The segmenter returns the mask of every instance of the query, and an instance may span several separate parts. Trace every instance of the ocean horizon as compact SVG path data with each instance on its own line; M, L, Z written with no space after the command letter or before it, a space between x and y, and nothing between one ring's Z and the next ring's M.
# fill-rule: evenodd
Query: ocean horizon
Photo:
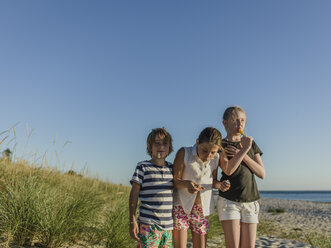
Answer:
M331 191L329 190L291 190L287 191L281 190L262 190L260 191L259 191L261 198L283 199L290 200L300 200L304 201L323 202L330 202L331 204ZM218 195L218 191L214 191L214 194Z
M262 190L258 192L260 192L261 198L273 198L277 199L298 200L310 201L319 202L331 202L331 191L327 190L305 190L307 191L301 190L292 190L288 191L280 190Z

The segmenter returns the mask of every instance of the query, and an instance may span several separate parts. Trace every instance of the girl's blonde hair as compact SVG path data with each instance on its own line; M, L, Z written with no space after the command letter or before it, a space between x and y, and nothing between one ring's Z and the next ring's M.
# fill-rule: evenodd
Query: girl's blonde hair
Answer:
M230 116L232 118L234 116L235 112L241 111L242 112L246 115L245 111L239 106L234 105L236 106L231 106L227 108L224 112L223 116L223 120L229 120Z
M167 143L169 144L169 153L168 155L173 151L172 138L170 134L171 133L168 133L164 127L160 128L156 128L151 131L147 138L147 152L152 158L152 147L156 137L158 137L163 140Z

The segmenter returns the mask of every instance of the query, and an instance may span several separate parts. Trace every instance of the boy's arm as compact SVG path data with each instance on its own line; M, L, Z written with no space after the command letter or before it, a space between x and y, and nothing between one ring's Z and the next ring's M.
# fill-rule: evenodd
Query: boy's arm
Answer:
M138 200L140 189L140 185L137 183L133 182L130 194L129 203L129 218L130 226L129 228L130 236L134 239L138 241L139 241L139 239L137 235L139 230L138 225L136 219L136 212Z
M204 188L192 181L188 180L184 180L182 179L183 173L185 166L184 162L185 150L184 148L181 148L177 153L175 158L173 167L174 173L174 186L177 188L188 188L188 191L191 193L196 193L202 189Z

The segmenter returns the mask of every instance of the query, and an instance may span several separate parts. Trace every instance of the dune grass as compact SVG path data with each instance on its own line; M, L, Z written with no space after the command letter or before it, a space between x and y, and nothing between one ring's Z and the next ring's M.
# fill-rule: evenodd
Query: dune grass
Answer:
M36 245L40 247L62 247L69 246L90 247L97 244L101 247L134 247L134 243L131 239L128 232L128 203L129 187L106 183L99 180L78 175L65 174L50 168L38 168L30 166L28 162L23 161L15 163L5 160L0 160L0 234L2 238L2 246L27 246Z
M32 246L56 248L61 247L95 247L128 248L135 247L135 242L130 238L128 230L128 200L130 188L120 185L116 185L75 173L64 173L52 168L44 168L31 166L28 162L22 161L13 163L7 160L0 160L0 247L28 247ZM300 229L294 229L290 232L283 232L271 222L261 219L258 228L258 235L265 234L306 242L314 247L331 248L331 238L319 233L305 233ZM209 240L223 233L221 225L216 212L210 216L210 225ZM220 245L224 247L224 243Z

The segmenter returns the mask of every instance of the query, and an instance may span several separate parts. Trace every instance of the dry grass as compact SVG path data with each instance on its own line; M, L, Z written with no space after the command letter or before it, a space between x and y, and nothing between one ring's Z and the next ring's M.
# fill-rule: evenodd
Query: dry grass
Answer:
M59 247L84 243L88 246L99 244L105 247L132 247L133 243L128 234L128 200L129 188L123 186L106 183L96 179L74 174L61 173L55 169L30 166L28 162L24 161L13 163L7 160L0 160L0 234L2 238L2 246L30 246L36 244L40 247Z

